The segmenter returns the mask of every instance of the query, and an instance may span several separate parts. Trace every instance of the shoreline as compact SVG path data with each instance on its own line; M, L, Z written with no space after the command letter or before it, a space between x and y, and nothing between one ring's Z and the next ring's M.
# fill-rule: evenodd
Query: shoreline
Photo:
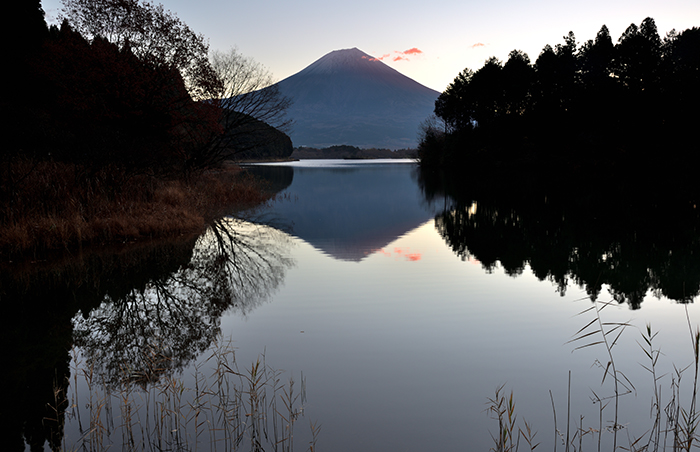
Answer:
M233 212L261 205L272 197L265 193L259 183L236 164L229 163L218 169L204 171L187 180L183 178L169 179L153 176L130 176L117 186L93 180L75 182L80 170L69 165L41 162L38 169L31 174L12 199L2 201L0 220L0 262L7 264L37 260L56 253L78 251L85 247L128 244L201 233L213 219ZM26 165L38 165L33 162L22 162Z

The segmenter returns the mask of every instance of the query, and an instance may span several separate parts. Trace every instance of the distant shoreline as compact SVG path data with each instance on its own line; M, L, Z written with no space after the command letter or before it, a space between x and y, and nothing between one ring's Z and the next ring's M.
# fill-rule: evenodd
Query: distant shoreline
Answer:
M337 145L324 148L302 147L296 147L291 155L291 159L351 159L355 160L364 159L391 159L414 158L418 155L416 149L402 149L394 150L382 148L360 148L355 146L345 145Z

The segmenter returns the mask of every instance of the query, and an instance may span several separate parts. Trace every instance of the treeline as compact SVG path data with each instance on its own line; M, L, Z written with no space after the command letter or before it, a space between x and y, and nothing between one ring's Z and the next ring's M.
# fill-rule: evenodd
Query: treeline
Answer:
M337 145L324 148L300 147L295 148L291 156L294 159L381 159L412 158L416 157L416 149L402 149L394 150L382 148L359 148L355 146L345 145Z
M62 246L89 241L101 241L157 235L169 230L175 233L201 225L205 209L210 213L220 208L206 203L228 203L236 199L260 199L247 189L250 179L241 185L233 182L231 170L221 177L224 161L247 152L291 154L292 146L288 136L274 128L288 124L284 116L289 103L272 85L271 76L262 66L234 51L210 53L206 40L161 5L138 0L62 0L61 26L47 26L40 0L28 0L9 6L17 34L8 48L7 90L0 103L3 113L3 151L0 155L0 251Z
M201 145L199 136L214 132L218 126L214 106L192 101L178 70L168 65L156 65L140 60L127 48L120 48L101 37L89 41L64 21L61 27L52 26L34 56L28 58L29 76L21 82L31 80L34 89L23 89L16 93L11 110L19 113L14 116L11 152L15 154L100 167L111 164L135 170L170 170L192 164L196 148Z
M249 136L271 125L280 125L279 117L289 104L275 89L264 90L267 74L259 72L243 76L241 69L256 70L257 64L235 53L219 54L210 62L208 46L203 36L195 33L177 17L161 6L134 0L64 0L64 15L62 25L47 27L39 1L29 2L34 8L26 8L19 17L22 26L32 31L15 51L17 64L11 74L13 89L3 103L4 110L13 112L8 125L9 156L25 155L93 166L116 164L130 169L156 171L188 171L216 165L233 154L249 150L255 144ZM256 97L231 87L231 78L238 76L237 84L264 92Z
M424 123L419 150L420 162L427 166L481 165L516 166L530 163L532 167L544 163L560 168L566 165L587 168L641 165L654 167L660 163L671 165L681 164L690 151L697 151L697 143L692 134L700 117L696 106L700 100L700 29L692 28L677 33L674 29L661 39L653 19L647 18L640 25L630 24L615 45L606 26L602 27L594 39L578 44L572 31L564 37L564 44L546 45L533 64L523 51L513 50L504 64L492 56L479 70L464 69L439 97L435 105L435 120Z

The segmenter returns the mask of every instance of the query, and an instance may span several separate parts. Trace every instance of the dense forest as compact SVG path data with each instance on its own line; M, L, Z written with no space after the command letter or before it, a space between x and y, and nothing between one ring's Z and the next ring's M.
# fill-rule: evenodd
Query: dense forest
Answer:
M557 173L566 168L580 171L595 170L675 169L687 167L687 158L699 149L694 133L700 116L696 107L700 101L700 29L692 28L679 32L672 30L662 39L652 18L646 18L640 25L630 24L615 45L606 26L602 27L594 39L579 44L572 31L565 36L563 44L546 45L533 64L523 51L513 50L505 63L492 56L479 70L464 69L439 97L435 105L435 116L422 125L419 158L424 166L448 166L454 168L493 168Z
M7 49L12 70L7 72L8 88L0 103L6 117L3 124L5 142L0 160L0 253L66 246L72 243L129 239L200 227L212 204L226 204L252 195L249 180L241 182L234 191L232 170L222 179L222 165L233 156L271 152L287 157L293 151L290 139L281 130L288 124L285 114L290 102L274 88L270 74L260 65L234 51L210 53L207 42L163 6L138 0L62 0L61 26L47 26L40 0L11 3L11 15L21 33Z

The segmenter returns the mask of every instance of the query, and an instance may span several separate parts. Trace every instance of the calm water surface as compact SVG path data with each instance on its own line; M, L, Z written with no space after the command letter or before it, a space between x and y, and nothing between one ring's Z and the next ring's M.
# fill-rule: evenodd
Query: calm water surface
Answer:
M596 360L607 362L605 348L592 347L572 352L577 346L592 342L567 343L593 316L580 313L593 305L584 290L571 283L564 295L555 282L538 280L527 265L519 276L509 276L499 264L487 269L475 257L457 255L437 230L435 218L449 201L434 199L429 204L417 186L413 164L309 161L291 164L294 179L287 190L290 199L273 206L268 215L288 227L295 265L287 271L284 283L272 298L248 316L224 316L221 328L238 343L240 359L250 360L263 350L269 363L307 377L308 417L321 421L323 432L317 446L324 450L345 451L368 450L488 450L497 427L486 411L488 399L501 384L514 393L519 417L533 425L545 451L555 442L550 389L558 412L558 428L565 424L568 373L572 374L572 415L578 424L584 414L584 426L598 427L598 407L591 402L592 391L610 396L613 387L600 385L603 370L595 366ZM624 398L622 422L639 435L649 427L648 416L651 394L651 379L639 364L648 364L638 343L641 328L651 321L663 352L660 374L672 370L672 363L683 366L692 362L692 348L684 304L648 293L640 310L631 310L629 304L615 304L603 310L604 321L632 323L613 350L621 368L634 382L637 393ZM695 304L689 304L690 319L696 325L700 320ZM604 285L598 300L612 300ZM612 421L611 409L604 417Z
M142 348L153 340L133 341L136 329L169 342L174 360L180 359L184 381L194 384L193 371L206 372L209 343L218 335L231 340L236 349L236 361L245 367L263 355L266 363L305 384L304 413L295 432L296 450L306 450L310 435L306 427L311 420L321 425L317 451L377 451L490 450L498 425L487 412L487 401L501 385L514 395L519 423L526 419L537 433L538 450L552 450L555 442L553 399L559 428L565 431L568 381L571 374L571 420L586 429L599 427L599 409L591 400L593 393L608 397L613 391L609 378L601 385L603 370L595 363L608 361L607 351L601 345L574 350L597 336L571 343L578 330L594 319L587 284L577 284L571 274L584 275L586 269L562 270L571 276L562 283L554 267L547 276L529 265L503 265L498 259L484 263L470 247L491 246L485 238L457 247L458 238L486 228L477 218L491 207L475 202L464 204L447 195L428 195L412 162L352 161L303 161L280 165L258 165L250 170L269 180L270 189L280 193L279 201L228 225L240 237L235 270L220 284L205 262L221 243L215 234L198 240L194 251L174 263L157 278L140 282L147 295L134 298L120 311L109 305L119 291L111 290L90 315L74 317L72 324L82 346L79 360L94 359L106 366L116 355L131 356L127 351ZM674 364L680 368L693 362L687 312L693 326L700 322L697 305L667 298L663 289L651 284L641 285L641 300L621 290L612 275L600 279L598 301L621 299L601 311L604 322L629 322L613 351L617 367L634 385L634 391L621 399L620 423L626 426L621 438L643 434L650 427L649 414L653 384L643 366L648 361L640 347L640 329L652 322L662 353L658 374L669 373L660 383L667 393ZM156 299L172 296L181 301L162 323L154 322ZM512 251L519 247L507 234L493 238L494 247ZM80 435L75 419L67 418L65 442L78 441ZM449 220L458 212L473 223L455 232ZM525 255L541 257L537 250L548 252L552 242L530 247ZM607 426L614 414L609 406L602 414ZM139 329L128 326L127 318L138 318ZM119 348L122 335L129 337L129 345ZM614 258L598 255L598 265ZM203 436L200 447L213 448ZM585 436L591 451L597 446Z

